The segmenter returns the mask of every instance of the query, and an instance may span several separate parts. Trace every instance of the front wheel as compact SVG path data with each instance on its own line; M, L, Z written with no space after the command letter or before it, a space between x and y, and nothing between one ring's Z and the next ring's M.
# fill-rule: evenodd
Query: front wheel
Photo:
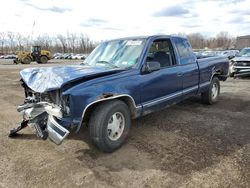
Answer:
M213 104L217 102L219 98L220 90L220 83L218 78L216 77L214 77L211 82L209 88L206 92L201 93L202 102L206 104Z
M92 141L94 145L95 145L101 150L105 152L112 152L122 146L126 139L131 125L131 120L130 111L127 105L123 101L117 100L110 101L104 102L98 106L96 108L92 114L90 119L89 126L89 133Z

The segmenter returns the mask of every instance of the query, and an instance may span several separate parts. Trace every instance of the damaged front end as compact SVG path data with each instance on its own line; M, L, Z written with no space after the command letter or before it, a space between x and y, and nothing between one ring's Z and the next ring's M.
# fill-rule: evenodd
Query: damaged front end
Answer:
M64 113L63 110L64 107L61 104L59 91L53 91L42 93L38 93L34 92L28 88L24 83L25 92L26 98L23 105L18 106L17 111L21 113L23 117L23 120L20 125L16 128L10 131L9 137L15 136L18 132L29 125L31 127L35 130L37 136L45 140L49 137L53 142L57 144L61 144L64 139L66 138L69 133L69 131L57 122L62 118Z

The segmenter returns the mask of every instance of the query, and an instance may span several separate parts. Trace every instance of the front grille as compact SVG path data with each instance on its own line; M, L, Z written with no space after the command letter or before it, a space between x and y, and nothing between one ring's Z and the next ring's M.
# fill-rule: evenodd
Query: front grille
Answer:
M239 61L235 63L235 66L249 66L250 68L250 61Z
M54 91L42 93L35 92L27 88L26 87L25 92L26 97L30 97L31 98L36 102L44 102L53 103L59 105L60 105L60 100L59 91Z

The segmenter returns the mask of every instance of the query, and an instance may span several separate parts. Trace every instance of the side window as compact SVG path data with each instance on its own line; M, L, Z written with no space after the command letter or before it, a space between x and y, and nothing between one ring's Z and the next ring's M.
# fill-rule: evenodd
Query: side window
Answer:
M194 62L193 60L194 58L192 49L190 44L186 39L176 38L175 37L174 41L179 55L181 60L181 64L188 64Z
M147 56L147 61L155 61L159 62L162 68L171 66L176 64L176 62L172 45L169 39L158 39L153 42Z
M176 43L176 47L181 58L182 57L188 57L189 55L189 49L187 45L184 41L185 40L177 40Z

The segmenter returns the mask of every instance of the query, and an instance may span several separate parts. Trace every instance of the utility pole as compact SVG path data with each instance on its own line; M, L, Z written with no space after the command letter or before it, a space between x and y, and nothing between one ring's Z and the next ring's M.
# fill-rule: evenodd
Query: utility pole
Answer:
M32 46L33 42L33 38L35 25L35 19L32 26L32 28L30 38L30 48Z

